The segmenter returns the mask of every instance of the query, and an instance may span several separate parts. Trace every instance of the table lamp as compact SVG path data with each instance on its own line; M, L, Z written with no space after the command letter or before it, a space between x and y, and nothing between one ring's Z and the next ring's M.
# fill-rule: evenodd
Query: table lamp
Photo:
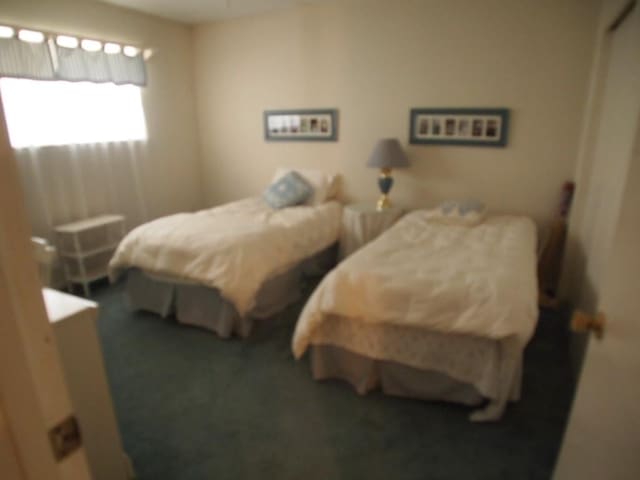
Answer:
M368 167L380 168L380 174L378 178L378 185L382 195L378 198L377 207L378 210L383 210L390 207L391 203L388 196L393 184L393 178L391 174L393 168L405 168L409 166L409 162L397 139L391 138L387 138L378 141L367 163Z

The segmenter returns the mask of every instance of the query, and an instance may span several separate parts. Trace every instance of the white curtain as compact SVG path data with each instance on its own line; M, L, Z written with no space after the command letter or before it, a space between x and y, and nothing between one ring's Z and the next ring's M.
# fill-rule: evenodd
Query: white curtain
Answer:
M145 86L147 81L145 64L142 51L136 48L117 45L119 51L112 53L105 51L106 46L98 41L98 51L88 51L80 47L62 47L56 44L56 34L42 34L42 42L26 42L15 36L8 38L0 38L0 76L46 80L109 82L117 84L129 84ZM128 55L123 52L133 48L133 55Z
M146 142L137 141L112 143L53 146L14 150L19 168L34 235L55 241L53 231L55 226L80 219L102 214L116 213L125 215L127 228L131 228L148 220L144 186L141 180L141 168L147 156Z
M49 48L47 43L30 43L22 41L16 38L0 38L0 73L4 76L22 78L41 79L45 80L55 78L55 74Z
M122 53L109 54L101 50L93 52L78 48L67 48L56 45L55 50L57 67L56 78L63 80L74 81L112 82L116 84L132 84L140 86L146 85L146 71L142 53L138 52L135 56L130 57Z
M61 137L66 145L18 148L14 151L19 167L34 235L55 241L53 231L55 226L101 214L114 213L126 215L126 225L130 228L148 220L141 169L148 155L146 141L136 140L93 144L77 143L63 135L52 143L61 143ZM140 85L146 85L146 70L142 52L135 47L92 41L96 49L86 50L79 38L75 38L76 47L68 48L56 44L61 37L55 34L31 31L31 40L21 39L26 30L2 26L4 38L0 38L0 77L15 77L21 79L84 81ZM51 133L57 125L75 133L87 126L101 133L114 125L113 121L103 124L95 122L106 116L107 108L98 102L88 102L89 113L85 124L77 125L62 119L46 120L44 126L36 108L27 112L28 100L21 109L19 101L13 111L7 100L25 101L37 95L24 99L16 89L4 101L10 130L14 126L11 121L27 118L28 124L21 126L21 133L39 130ZM39 103L53 105L63 112L66 106L58 107L51 97L44 97ZM146 138L146 130L142 126L139 132L127 138ZM74 108L75 115L82 119L81 109ZM83 102L79 92L75 98L76 103ZM24 145L37 145L42 143L25 141ZM124 107L121 115L132 115ZM3 87L3 97L8 92L6 83ZM114 126L127 123L125 118ZM84 87L75 83L80 93ZM106 113L97 116L93 110ZM144 117L137 124L144 125ZM94 136L90 141L99 140Z

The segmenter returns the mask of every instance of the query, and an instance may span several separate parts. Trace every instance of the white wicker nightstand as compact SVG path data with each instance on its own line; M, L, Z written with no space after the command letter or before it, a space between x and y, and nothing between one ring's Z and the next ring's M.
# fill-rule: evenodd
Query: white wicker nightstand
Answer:
M342 224L340 236L340 248L339 255L341 259L351 254L367 243L374 239L384 231L395 223L404 213L403 209L396 207L392 207L380 211L376 209L376 204L369 204L360 203L347 205L343 208Z

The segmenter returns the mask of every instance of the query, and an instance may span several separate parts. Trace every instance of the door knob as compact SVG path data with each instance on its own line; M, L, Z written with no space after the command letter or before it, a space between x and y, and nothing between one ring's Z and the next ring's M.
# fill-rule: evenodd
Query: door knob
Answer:
M571 321L571 330L575 332L582 332L593 331L597 339L601 339L603 336L606 323L606 316L602 311L593 316L589 315L584 312L577 310L573 315Z

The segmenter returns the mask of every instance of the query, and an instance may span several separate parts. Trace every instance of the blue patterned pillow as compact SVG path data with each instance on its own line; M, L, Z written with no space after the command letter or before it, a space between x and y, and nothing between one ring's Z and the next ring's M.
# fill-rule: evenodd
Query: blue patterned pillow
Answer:
M294 171L290 171L275 182L271 184L263 194L264 199L272 208L277 209L297 205L302 203L313 194L313 189L301 175Z

